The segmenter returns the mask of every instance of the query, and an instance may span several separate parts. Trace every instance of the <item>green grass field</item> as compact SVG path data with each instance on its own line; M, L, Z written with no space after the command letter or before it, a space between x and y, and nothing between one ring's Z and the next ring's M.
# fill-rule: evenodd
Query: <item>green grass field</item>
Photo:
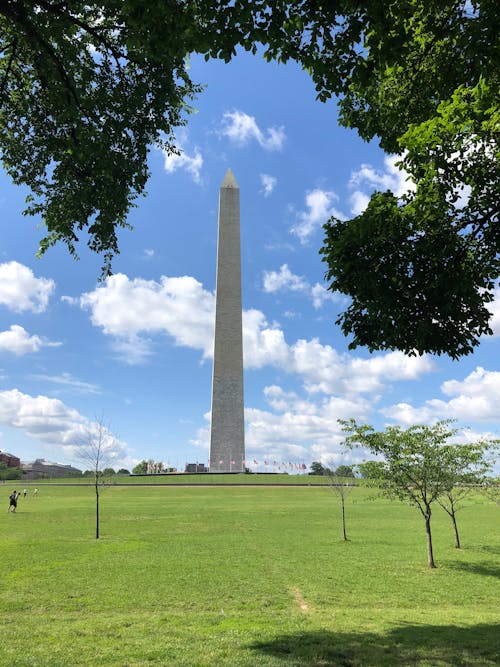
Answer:
M451 524L444 513L435 509L434 526L436 570L427 569L424 527L417 510L373 496L369 490L357 487L347 496L348 542L342 542L338 500L329 488L230 487L110 486L101 493L101 540L94 540L94 500L92 487L39 486L39 497L20 498L17 515L7 514L9 486L3 484L4 506L1 522L0 666L14 667L105 666L136 667L149 665L200 666L453 666L500 665L500 508L480 498L471 498L459 517L464 549L454 550Z
M330 485L330 478L326 476L321 476L302 474L295 474L291 475L282 473L274 474L259 473L251 474L194 474L179 473L175 474L141 475L117 475L106 477L104 481L106 485L134 484L139 485L250 485ZM75 477L73 478L60 478L48 480L51 484L80 484L85 485L92 484L92 478L84 477ZM28 483L33 487L42 482L31 482L17 481L16 483L24 488ZM348 483L353 481L352 478L341 478ZM357 479L356 484L363 484L365 480Z

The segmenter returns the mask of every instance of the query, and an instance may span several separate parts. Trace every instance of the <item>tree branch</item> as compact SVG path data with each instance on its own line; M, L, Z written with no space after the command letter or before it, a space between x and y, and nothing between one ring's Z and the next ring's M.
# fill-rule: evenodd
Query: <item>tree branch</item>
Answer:
M98 41L110 52L114 59L121 76L123 73L123 69L119 60L123 58L130 60L129 55L119 51L113 44L102 35L102 31L108 31L109 27L105 26L102 28L94 27L83 21L69 12L62 11L67 7L62 3L56 6L49 3L44 0L39 0L39 3L44 9L68 20L86 32Z
M0 108L2 104L2 99L7 86L8 80L12 66L13 61L16 53L18 41L17 36L7 48L12 46L12 50L9 59L5 73L0 86Z
M2 13L16 23L25 34L33 47L37 43L48 55L59 75L60 79L71 97L73 97L75 103L78 109L80 109L79 99L72 81L65 69L57 53L50 43L45 40L37 29L30 21L24 6L17 4L17 11L11 6L2 4L0 8ZM44 74L35 63L35 65L40 79L43 83Z

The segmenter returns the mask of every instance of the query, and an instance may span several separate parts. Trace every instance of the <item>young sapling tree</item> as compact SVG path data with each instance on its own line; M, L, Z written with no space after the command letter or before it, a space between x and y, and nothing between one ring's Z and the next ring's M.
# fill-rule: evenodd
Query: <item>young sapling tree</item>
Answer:
M340 421L344 431L349 434L346 440L346 445L366 447L371 453L381 456L380 460L365 462L364 474L374 481L384 493L417 507L425 522L428 566L432 569L436 567L434 558L431 526L432 508L437 499L453 488L455 477L450 471L450 449L444 446L457 430L449 429L449 421L441 421L432 426L416 425L404 430L398 426L388 426L385 431L377 432L369 425L359 425L352 419L348 421Z
M92 473L89 477L93 479L93 483L95 491L95 538L99 540L100 534L100 489L105 484L104 467L109 463L112 456L112 446L115 439L110 433L109 426L105 424L102 418L98 418L92 424L87 427L78 444L80 459L90 466Z
M461 545L457 522L457 512L461 509L463 500L473 492L484 485L487 475L492 470L493 460L485 457L492 446L492 442L486 441L477 443L463 444L454 444L446 445L449 454L448 463L450 472L454 479L454 483L452 487L444 491L437 499L438 503L450 517L453 526L455 541L455 548L460 549Z

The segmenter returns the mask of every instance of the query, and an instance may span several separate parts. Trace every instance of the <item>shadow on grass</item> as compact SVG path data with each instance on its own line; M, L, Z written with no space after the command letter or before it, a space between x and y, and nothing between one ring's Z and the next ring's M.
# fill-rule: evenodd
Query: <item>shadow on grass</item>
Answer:
M482 562L474 563L454 561L447 564L447 568L459 570L465 572L498 578L500 578L500 565L495 565L490 562Z
M491 667L500 665L500 624L482 624L468 627L419 625L410 624L400 626L385 634L363 632L351 633L336 633L328 631L305 632L280 636L268 642L257 642L248 647L256 651L280 658L280 663L303 667L395 667L424 665L428 667Z
M500 554L500 546L483 544L476 546L474 545L462 547L464 551L470 550L473 551L478 551L496 555L496 554Z

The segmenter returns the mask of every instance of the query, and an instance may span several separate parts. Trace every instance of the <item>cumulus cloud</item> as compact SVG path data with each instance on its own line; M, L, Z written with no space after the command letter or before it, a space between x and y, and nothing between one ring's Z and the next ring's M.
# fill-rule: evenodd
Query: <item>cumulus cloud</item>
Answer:
M78 306L79 304L79 298L77 297L73 297L68 295L64 295L59 299L63 302L66 303L71 306Z
M51 279L41 278L37 278L29 267L23 265L15 261L0 264L0 304L4 305L14 312L19 312L30 311L36 313L41 313L46 309L50 298L55 288L55 282Z
M402 424L409 425L416 423L432 423L440 419L456 419L462 422L468 420L475 421L500 421L500 371L486 371L483 367L478 367L462 381L452 380L445 381L441 386L441 392L446 396L451 396L451 400L435 399L426 400L423 405L416 407L408 403L398 403L381 410L382 414Z
M26 354L38 352L41 347L57 347L62 344L59 342L52 342L44 339L36 335L30 335L21 325L11 325L10 329L5 331L0 331L0 351L11 353L17 356L21 356Z
M151 280L136 279L130 280L125 274L117 274L108 278L105 284L88 293L83 294L80 300L81 307L91 311L91 320L94 325L103 329L104 333L114 337L116 348L128 363L135 364L142 362L151 354L151 334L165 333L171 336L176 344L202 350L204 358L212 356L214 319L214 295L206 291L198 281L188 276L173 278L162 276L159 282Z
M261 311L253 309L243 311L243 338L244 364L246 368L261 368L265 366L275 366L286 369L289 365L289 347L285 339L284 333L278 325L270 325Z
M398 198L410 190L414 190L415 186L409 179L408 173L399 167L397 164L402 158L396 155L384 156L384 171L377 170L368 164L363 164L359 170L352 173L349 184L352 187L365 185L372 189L381 190L379 191L391 190Z
M177 146L179 150L179 154L166 151L165 149L161 149L164 157L164 166L167 173L171 174L179 170L183 170L187 172L196 184L201 184L201 170L203 166L203 157L201 152L198 147L193 147L193 151L190 155L185 147L187 140L187 134L183 133L178 137Z
M292 391L286 391L276 384L264 388L264 395L270 410L247 407L245 411L245 445L248 464L254 468L253 459L257 460L260 467L266 459L272 467L276 461L281 467L282 463L303 461L309 463L313 458L324 462L353 463L363 460L365 454L360 450L348 451L343 447L344 435L337 420L353 416L359 420L366 420L370 405L369 401L360 397L349 399L342 397L330 397L315 402L309 399L305 400ZM205 450L209 450L209 426L199 430L193 443ZM205 417L208 423L211 415L207 413Z
M332 205L338 201L338 196L332 191L328 191L317 188L306 193L305 204L306 202L306 210L296 212L296 221L292 226L290 232L299 239L302 244L306 243L314 232L325 224L330 217L334 216L344 220L345 216Z
M301 291L305 291L309 288L309 284L303 277L293 274L290 270L287 264L283 264L278 271L264 271L263 280L263 288L265 293L275 293L282 290Z
M277 178L273 176L266 174L260 174L260 177L262 188L260 192L266 197L270 196L274 190L277 184Z
M380 191L384 191L391 190L396 197L400 197L404 194L415 189L414 183L410 181L408 173L398 167L396 163L401 160L400 156L392 155L384 157L384 170L378 170L369 164L363 164L360 169L352 173L349 183L349 186L353 191L350 197L351 211L352 215L359 215L364 211L370 198L370 194L375 190Z
M355 191L350 195L349 199L351 207L351 213L355 216L359 215L364 212L370 200L370 196L359 191Z
M266 131L262 131L258 125L254 117L249 115L242 111L236 110L223 113L222 126L219 132L220 135L229 138L230 141L239 146L246 146L250 141L255 140L264 149L270 151L278 151L282 149L286 137L285 132L283 127L269 127Z
M314 308L318 310L318 309L322 308L326 301L346 306L348 299L339 292L333 292L329 290L323 285L319 283L315 283L311 288L311 296Z
M67 406L61 400L41 395L33 396L21 392L17 389L0 392L0 423L21 430L28 435L43 444L52 456L58 456L78 462L83 448L88 441L89 436L95 433L98 425L82 416L75 410ZM123 461L130 460L128 446L112 435L109 430L105 428L105 454L111 465L121 465Z
M300 396L294 391L288 391L277 385L270 385L264 388L264 397L270 409L246 407L245 411L247 460L256 459L261 467L264 460L268 460L271 466L276 462L318 460L329 466L359 463L374 455L362 448L347 450L344 445L345 436L338 420L352 417L361 423L370 421L377 399L373 394L368 396L354 393L347 395L339 392L335 395L310 395L306 398ZM487 386L493 395L492 400L498 403L500 382L497 377L500 373L490 373L477 368L463 383L444 383L444 389L450 393L463 392L466 386L468 399L484 394ZM448 414L436 410L437 401L427 401L428 414L411 408L408 404L399 404L398 421L405 427L418 423L431 423L448 416L457 416L452 413ZM497 438L494 433L461 428L454 438L455 442L470 442ZM208 451L209 445L209 426L200 429L193 443ZM386 374L390 376L395 374L400 362L391 357L387 363ZM415 369L409 368L406 375L414 375ZM463 407L457 403L455 410L460 411ZM210 416L208 412L205 418L209 424ZM374 372L373 368L368 368L368 372ZM478 408L477 402L472 409Z
M151 335L166 334L172 337L173 343L201 351L203 358L211 358L213 354L213 343L215 299L213 293L206 291L200 283L191 277L169 278L163 275L159 282L140 279L131 280L125 274L117 274L108 278L104 284L81 296L81 307L89 310L92 323L113 338L115 346L126 354L125 361L132 363L143 361L152 351ZM433 370L433 363L429 356L409 357L400 352L373 355L366 359L355 357L351 354L340 354L331 346L321 344L318 339L299 340L292 344L287 343L282 328L276 323L269 323L262 311L251 309L243 311L243 335L244 363L246 368L274 367L300 376L308 392L340 393L347 395L380 390L384 382L415 379Z
M494 292L494 299L491 303L487 304L487 308L492 314L490 321L490 326L492 330L495 337L500 336L500 287L497 287Z
M312 285L302 276L298 276L291 271L287 264L283 264L278 271L263 271L263 290L267 293L276 293L286 291L293 291L302 293L311 298L314 308L318 309L322 308L325 302L345 303L347 299L337 292L333 293L325 288L322 284L318 283Z
M340 354L331 346L321 344L318 339L307 340L298 340L291 348L292 366L295 372L303 377L306 389L311 393L332 393L347 396L358 394L378 392L382 390L384 383L416 379L434 370L434 364L429 356L409 357L398 351L381 354L364 359L348 354Z

